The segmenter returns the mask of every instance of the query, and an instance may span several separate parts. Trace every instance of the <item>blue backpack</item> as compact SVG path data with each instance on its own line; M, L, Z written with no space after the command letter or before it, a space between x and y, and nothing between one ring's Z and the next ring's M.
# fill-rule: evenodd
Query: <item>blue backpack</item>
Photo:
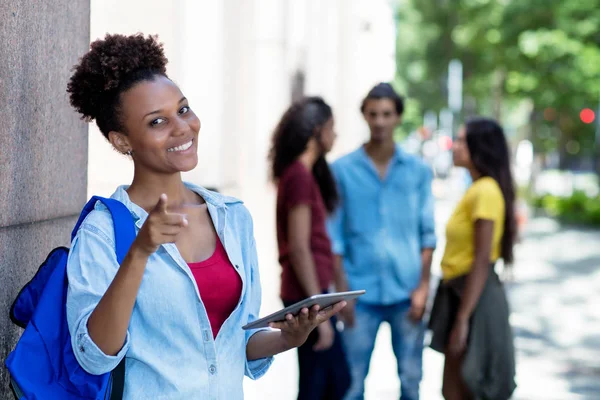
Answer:
M6 358L6 364L11 376L11 385L16 399L39 400L57 399L64 400L122 400L125 372L125 357L113 372L102 375L91 375L81 368L74 355L66 315L66 301L68 284L66 269L69 249L60 246L52 251L29 283L23 287L11 307L10 316L14 323L25 329L13 352ZM93 210L97 201L101 201L109 210L112 216L114 227L117 259L120 264L126 255L136 235L133 219L125 205L116 200L94 196L84 207L72 233L72 240L86 216Z

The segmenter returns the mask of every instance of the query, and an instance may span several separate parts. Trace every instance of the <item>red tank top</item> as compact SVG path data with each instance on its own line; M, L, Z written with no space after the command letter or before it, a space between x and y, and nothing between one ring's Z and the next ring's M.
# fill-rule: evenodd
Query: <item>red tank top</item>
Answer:
M196 281L201 297L206 309L214 338L216 337L222 325L235 308L240 298L242 287L242 282L237 272L229 260L226 251L217 236L216 250L210 258L201 262L193 263L188 263L192 273Z

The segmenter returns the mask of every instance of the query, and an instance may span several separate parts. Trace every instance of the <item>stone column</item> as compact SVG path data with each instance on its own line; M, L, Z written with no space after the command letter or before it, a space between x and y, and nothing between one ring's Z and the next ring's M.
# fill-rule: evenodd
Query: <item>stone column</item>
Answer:
M8 375L4 365L4 360L15 344L21 332L9 321L9 307L20 289L33 275L49 251L56 246L69 244L70 231L81 208L86 200L87 139L87 127L69 105L66 90L71 68L89 46L89 1L43 0L0 2L0 281L0 400L13 399L8 387Z

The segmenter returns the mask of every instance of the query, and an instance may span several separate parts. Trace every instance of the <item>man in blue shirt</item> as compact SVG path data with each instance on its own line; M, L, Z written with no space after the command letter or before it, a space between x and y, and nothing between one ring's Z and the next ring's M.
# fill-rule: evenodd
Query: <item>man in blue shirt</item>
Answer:
M384 321L390 323L393 349L398 361L398 372L401 383L401 400L416 400L419 396L419 386L422 375L422 355L425 325L422 320L428 295L432 253L436 245L433 198L431 189L432 175L430 168L418 158L403 152L393 139L394 128L400 123L404 107L402 99L388 83L380 83L371 90L363 102L361 110L370 130L370 140L358 149L333 163L332 170L339 189L340 207L327 223L337 261L343 264L337 270L345 272L349 289L367 289L355 304L348 304L342 314L345 323L344 340L352 375L352 385L346 397L347 400L362 399L371 356L379 326ZM336 282L343 282L343 278L337 277ZM339 285L338 290L345 289L343 284Z

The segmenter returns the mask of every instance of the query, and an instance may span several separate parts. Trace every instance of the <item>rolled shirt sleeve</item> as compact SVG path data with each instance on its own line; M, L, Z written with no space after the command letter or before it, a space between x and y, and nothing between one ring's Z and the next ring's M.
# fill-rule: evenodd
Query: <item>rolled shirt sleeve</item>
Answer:
M89 335L87 324L90 316L111 283L119 268L113 242L107 235L96 227L84 223L80 229L72 244L67 265L68 286L66 306L67 310L67 318L74 354L81 367L90 374L99 375L112 371L124 357L130 347L130 335L127 331L125 343L117 355L107 355L95 344Z
M72 336L71 340L75 356L77 360L84 370L93 375L99 375L107 373L116 368L127 352L130 345L129 332L127 332L126 339L124 345L117 355L113 356L107 355L96 345L90 337L87 328L87 324L91 311L81 320L76 330L75 336Z
M420 237L421 249L436 247L435 219L434 212L434 200L432 190L433 175L431 170L428 166L424 166L422 178L420 185L420 215Z

